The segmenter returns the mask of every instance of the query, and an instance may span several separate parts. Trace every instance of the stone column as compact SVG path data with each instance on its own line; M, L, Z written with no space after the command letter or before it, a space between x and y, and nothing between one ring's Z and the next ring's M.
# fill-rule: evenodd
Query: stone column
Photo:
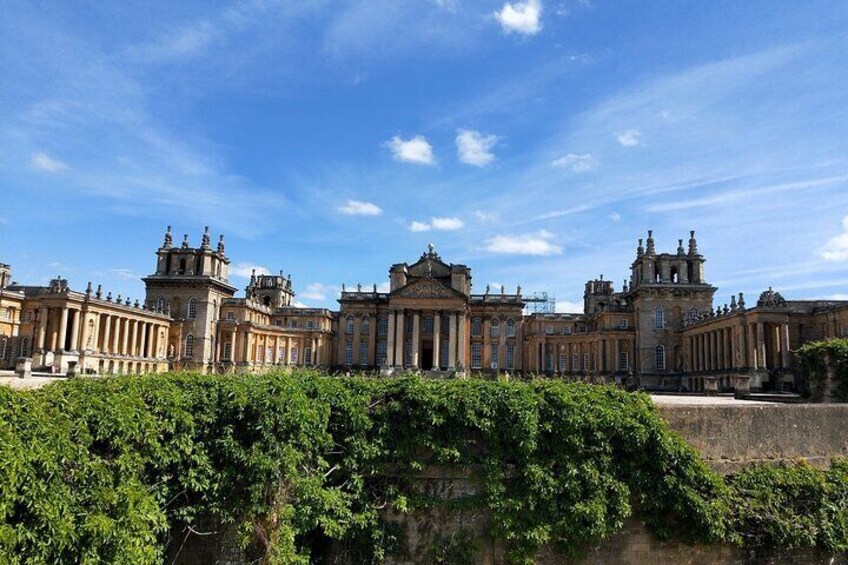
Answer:
M128 350L125 352L130 356L135 356L136 352L136 347L138 335L138 320L130 320L129 322L131 339L130 338Z
M109 353L111 350L111 316L107 314L100 314L103 318L103 323L104 327L103 334L101 341L101 353Z
M405 360L403 356L404 349L403 348L405 337L404 325L405 319L405 314L403 309L397 309L397 320L396 324L397 334L395 344L395 367L403 368Z
M449 316L449 336L448 359L448 370L456 370L457 338L457 316L456 312L450 312Z
M780 325L781 343L781 362L782 368L787 369L790 367L790 347L789 324L785 323Z
M420 314L417 310L413 315L413 326L412 343L411 354L412 368L416 371L419 367L419 352L420 330Z
M319 366L318 360L319 356L318 342L317 338L313 337L311 338L312 348L312 366Z
M130 325L131 320L125 317L123 325L123 336L122 341L121 352L124 356L129 354L128 343L129 345Z
M464 312L460 311L457 315L457 352L456 356L457 362L457 366L461 366L462 370L464 371L468 369L469 362L468 355L468 341L466 329L467 325L467 319Z
M751 323L747 324L747 341L748 345L747 350L748 364L752 369L757 370L758 368L758 349L756 343L757 343L755 333L755 325Z
M110 353L113 355L117 355L120 354L119 344L120 342L121 318L117 316L112 316L113 329L111 349Z
M388 367L394 367L394 362L395 336L396 331L395 316L395 311L391 310L388 313L388 325L387 344L385 365Z
M82 310L73 310L73 317L71 329L71 334L70 351L79 351L79 345L80 319L82 314Z
M292 342L291 337L287 337L286 340L286 350L284 362L285 365L289 365L291 361L291 344Z
M762 369L768 369L768 361L766 357L766 348L765 339L764 322L756 322L756 334L757 354L758 366Z
M61 310L59 326L58 341L56 349L60 350L64 350L66 341L67 333L67 328L68 318L69 312L67 307L62 307Z
M49 312L47 307L43 307L39 309L39 317L38 338L37 347L41 350L45 349L46 345L46 337L47 323Z
M153 354L152 353L154 349L153 344L155 336L155 325L151 323L146 323L146 330L144 340L143 342L144 356L148 358L152 358Z
M440 343L441 337L441 322L440 311L436 310L434 313L433 340L433 370L440 370L440 351L441 347Z

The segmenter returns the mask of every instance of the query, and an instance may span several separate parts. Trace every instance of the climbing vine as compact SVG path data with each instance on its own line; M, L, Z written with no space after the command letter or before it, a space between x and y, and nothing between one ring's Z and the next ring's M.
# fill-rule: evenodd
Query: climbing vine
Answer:
M69 381L26 393L0 387L0 563L160 563L178 553L187 535L228 528L249 557L270 563L379 562L405 546L398 516L431 510L487 512L492 526L488 535L504 548L508 561L529 563L543 545L573 556L620 529L625 519L634 514L660 536L679 536L690 541L807 545L838 549L846 547L845 509L848 481L845 464L826 475L808 468L796 472L822 488L803 501L787 475L751 472L726 482L709 470L693 449L666 428L648 396L602 387L540 380L531 382L439 381L408 377L392 379L334 378L307 371L286 374L219 376L184 374ZM445 499L420 489L420 478L429 468L459 468L481 487L475 492ZM452 537L435 536L428 542L431 562L470 562L477 543L463 532ZM809 518L819 525L815 536L777 535L783 508L792 508L786 519ZM779 484L781 496L766 498L770 484ZM763 523L759 515L771 516L779 522Z
M832 339L812 342L803 345L795 352L796 362L803 376L808 382L815 397L821 395L830 368L833 379L833 394L835 399L844 402L848 402L848 339L836 338Z

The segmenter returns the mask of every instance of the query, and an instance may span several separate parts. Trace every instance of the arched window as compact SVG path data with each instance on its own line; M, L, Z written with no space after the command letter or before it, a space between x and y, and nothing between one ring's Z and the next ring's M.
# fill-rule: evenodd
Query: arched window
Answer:
M500 324L498 319L494 318L490 321L490 337L499 337L500 333Z
M197 313L197 302L195 298L191 298L188 303L187 312L187 319L196 319Z
M666 368L666 363L665 350L664 346L657 346L655 351L655 355L656 371L664 371Z
M185 339L185 343L184 354L185 357L193 357L194 336L192 334L188 334Z
M508 319L506 323L507 329L507 337L515 337L516 335L516 328L515 321L512 319Z
M348 334L353 334L354 332L354 319L352 316L348 316L346 319L345 333Z
M370 331L370 318L365 318L361 321L360 326L360 333L363 334L368 334Z
M166 308L166 300L164 297L160 296L157 300L156 304L156 308L158 312L163 312Z
M655 312L655 329L661 330L665 328L665 320L664 311L662 307L658 307Z
M472 319L471 324L471 336L482 336L482 319L478 317Z

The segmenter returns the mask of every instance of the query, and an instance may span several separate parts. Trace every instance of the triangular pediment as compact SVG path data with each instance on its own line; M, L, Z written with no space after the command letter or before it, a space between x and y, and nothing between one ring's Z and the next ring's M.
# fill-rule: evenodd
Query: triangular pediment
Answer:
M412 277L449 277L451 273L450 266L446 264L437 258L432 256L426 256L408 267L408 274Z
M415 280L395 291L390 295L394 297L423 298L466 298L461 293L445 285L437 279L427 277Z

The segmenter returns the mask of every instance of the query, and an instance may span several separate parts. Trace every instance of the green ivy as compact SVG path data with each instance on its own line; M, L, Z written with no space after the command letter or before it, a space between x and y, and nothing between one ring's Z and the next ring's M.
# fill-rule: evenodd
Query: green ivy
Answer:
M708 468L690 446L667 429L648 396L601 387L542 380L527 382L456 380L333 378L305 370L287 374L220 376L181 374L68 381L27 392L0 387L0 563L161 563L167 550L180 547L187 532L204 530L211 523L234 530L247 556L270 563L303 563L326 558L329 545L337 562L376 563L402 548L401 527L390 517L435 508L450 512L482 510L491 514L491 538L504 547L509 561L530 563L540 547L551 546L572 557L618 530L634 514L662 538L674 535L688 541L813 546L839 550L846 548L847 464L837 462L828 474L807 468L751 471L725 482ZM425 496L416 478L431 465L463 469L482 486L479 493L449 500ZM431 562L471 561L476 548L469 535L430 539ZM799 521L801 528L786 526L785 520Z
M848 339L835 338L833 339L811 342L805 344L795 351L796 364L804 377L814 391L820 391L825 383L828 367L832 371L834 382L834 395L837 400L848 403Z

